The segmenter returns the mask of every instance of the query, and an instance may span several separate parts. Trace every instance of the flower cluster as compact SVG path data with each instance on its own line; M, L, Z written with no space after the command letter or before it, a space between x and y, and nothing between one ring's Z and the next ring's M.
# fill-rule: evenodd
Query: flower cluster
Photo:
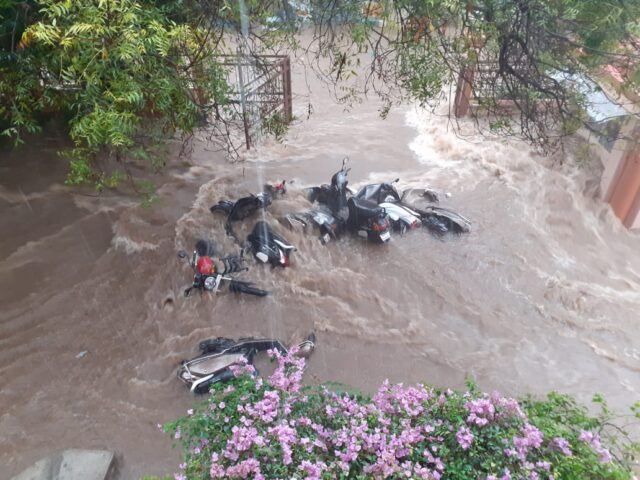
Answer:
M185 445L186 458L175 478L202 479L275 479L392 478L442 480L449 478L461 478L458 473L472 467L474 478L493 480L554 480L563 467L565 460L576 459L579 444L596 454L602 462L610 462L612 457L597 434L586 431L569 439L555 434L545 434L527 415L517 401L497 394L485 395L472 390L463 393L417 385L413 386L392 385L386 380L372 398L353 393L340 393L325 387L314 389L301 385L305 362L291 353L285 356L274 350L269 354L276 363L275 372L264 381L256 377L250 364L236 367L236 377L230 385L214 385L206 408L199 408L170 426L169 431Z
M600 434L584 430L580 432L579 440L588 444L597 454L601 463L608 463L612 461L612 456L609 450L601 445Z

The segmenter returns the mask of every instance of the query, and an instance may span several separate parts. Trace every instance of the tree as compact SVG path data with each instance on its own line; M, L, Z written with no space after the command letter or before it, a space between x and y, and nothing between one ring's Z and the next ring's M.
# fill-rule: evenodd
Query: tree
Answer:
M72 160L68 183L77 184L92 181L100 188L115 184L124 172L117 170L109 174L97 167L94 160L105 154L119 159L125 153L155 161L152 152L154 146L178 132L182 135L190 135L207 115L214 104L224 104L226 100L226 81L224 73L213 57L214 49L206 39L207 32L196 25L170 21L161 9L132 0L76 0L72 1L40 0L36 17L25 29L18 44L14 34L6 61L0 63L0 117L9 124L2 133L20 142L22 134L36 132L40 127L39 115L45 112L59 112L67 115L71 138L76 146L65 154ZM14 2L16 10L24 7Z
M65 153L71 160L70 183L95 182L99 188L114 184L123 173L103 171L95 161L106 154L118 159L128 154L153 160L152 148L178 133L185 139L202 126L228 137L225 112L232 110L226 74L219 56L240 51L256 64L260 53L301 51L315 59L316 70L327 82L342 86L364 70L358 89L351 85L336 91L342 102L374 90L384 101L383 115L396 103L409 100L432 106L453 96L444 94L458 82L468 87L481 108L474 113L477 125L493 133L523 138L547 153L582 126L594 129L586 113L585 85L595 89L604 67L615 66L621 73L621 90L633 90L639 88L640 0L379 0L311 0L305 1L281 0L0 0L0 132L19 142L24 134L39 131L42 114L66 114L75 148ZM306 44L293 10L306 11L314 34Z
M340 9L334 7L343 3L323 2L325 15L315 27L314 45L319 67L332 81L339 81L341 73L370 57L363 91L375 90L389 105L409 98L422 104L432 105L442 100L444 89L458 81L468 84L481 108L476 118L480 127L487 126L495 133L523 138L545 152L555 149L563 138L582 126L594 129L585 114L585 91L597 88L604 67L616 66L623 74L620 90L634 90L640 88L640 2L636 0L383 0L379 4L383 13L375 18L365 15L354 21L343 22L339 28L332 27L340 18ZM372 3L354 1L349 4L364 6L363 12L371 11ZM330 69L322 69L322 63L328 56ZM516 113L504 108L505 103L512 105Z

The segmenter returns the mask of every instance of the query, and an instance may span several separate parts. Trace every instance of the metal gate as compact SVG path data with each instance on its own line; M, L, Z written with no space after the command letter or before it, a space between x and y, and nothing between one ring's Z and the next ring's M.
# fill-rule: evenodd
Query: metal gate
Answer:
M221 63L227 70L227 81L231 88L230 97L230 103L236 106L243 123L246 149L250 149L263 133L264 122L270 119L276 119L284 124L288 124L292 118L291 66L289 57L281 55L271 55L245 56L237 55L223 57Z

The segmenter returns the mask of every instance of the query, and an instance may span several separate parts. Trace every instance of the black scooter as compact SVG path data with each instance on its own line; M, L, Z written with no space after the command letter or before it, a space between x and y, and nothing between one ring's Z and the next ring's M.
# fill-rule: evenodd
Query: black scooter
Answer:
M256 195L251 195L241 198L235 202L228 200L220 200L217 204L210 207L210 211L215 214L217 212L222 212L227 214L227 218L225 224L225 230L227 234L235 237L232 226L232 222L242 221L261 209L266 209L272 202L272 196L268 193L263 192Z
M258 260L264 263L269 263L274 266L288 267L290 263L290 254L296 250L294 246L290 245L283 237L275 233L271 228L269 224L263 221L259 221L255 225L252 231L247 237L247 247L254 255Z
M347 227L350 231L355 233L360 237L367 239L374 242L385 243L389 241L391 237L391 224L385 209L379 206L374 202L368 200L351 197L348 201L348 212Z
M312 187L305 190L306 197L312 203L316 202L320 204L325 205L336 215L346 218L345 210L347 207L347 198L354 193L348 186L347 174L352 168L346 168L346 163L349 157L344 157L342 164L341 169L332 176L330 185L324 184L318 187Z
M353 198L353 193L348 186L347 175L351 168L346 168L347 157L343 161L341 169L332 176L331 185L324 185L320 187L314 187L307 190L307 198L311 201L315 201L326 206L334 216L340 219L346 227L345 229L371 241L382 243L388 242L391 237L390 229L391 225L385 210L376 203L365 199Z
M346 228L345 221L333 214L328 207L321 205L321 206L302 212L293 213L285 215L280 221L292 228L300 228L306 231L309 227L319 231L321 243L325 244L332 240L337 239L343 232Z

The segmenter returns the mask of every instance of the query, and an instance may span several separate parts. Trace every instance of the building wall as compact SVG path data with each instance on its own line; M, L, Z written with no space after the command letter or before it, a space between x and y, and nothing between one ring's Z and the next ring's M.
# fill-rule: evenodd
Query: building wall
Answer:
M596 151L603 165L604 169L601 180L601 188L603 200L610 203L614 212L626 227L634 229L640 228L640 144L635 140L640 138L640 123L636 117L629 116L620 130L619 136L624 137L611 144L603 145L591 134L587 137L593 147Z
M635 231L636 229L640 230L640 190L636 196L633 208L633 213L629 217L629 221L632 223L628 226Z

